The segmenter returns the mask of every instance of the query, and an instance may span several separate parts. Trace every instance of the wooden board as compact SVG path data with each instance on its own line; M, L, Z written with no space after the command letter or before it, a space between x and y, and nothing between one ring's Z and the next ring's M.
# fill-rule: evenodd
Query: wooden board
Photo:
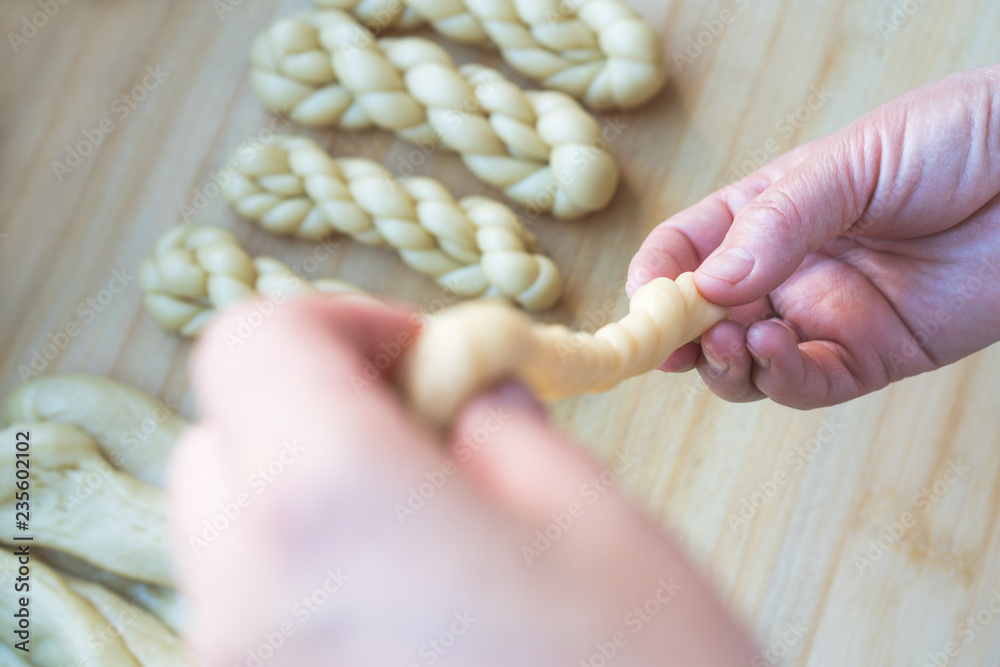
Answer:
M995 348L944 371L915 379L849 405L804 414L769 404L729 405L711 396L697 376L640 378L609 394L566 402L553 410L557 420L602 458L627 448L641 459L626 478L629 491L686 544L761 643L799 665L922 665L954 640L962 650L949 664L1000 665L1000 617L967 636L958 625L981 610L1000 587L1000 432L1000 349ZM211 177L237 143L267 130L269 120L246 85L250 39L277 17L308 6L305 0L230 0L234 10L221 16L207 0L165 2L70 0L15 53L7 33L20 31L40 6L29 0L10 0L0 5L5 41L0 47L0 278L4 287L0 325L0 391L20 383L18 370L71 323L76 334L44 366L44 372L88 370L131 383L193 412L184 370L189 345L160 331L143 312L137 282L112 295L114 270L130 275L161 232L182 220L181 205L204 204L197 219L233 229L254 254L272 254L295 265L312 256L315 246L272 238L238 219L213 192ZM728 0L708 2L633 0L666 36L669 56L701 42L656 102L638 112L605 116L604 123L625 125L613 143L624 167L624 184L611 209L582 223L532 222L532 227L569 277L566 298L546 319L576 325L601 316L600 303L616 297L623 313L622 279L632 253L653 225L708 193L767 145L783 149L828 133L892 97L951 72L1000 61L1000 5L990 0L823 0ZM416 277L390 252L343 242L312 274L345 278L367 289L428 306L440 292L431 281ZM407 163L444 181L456 194L497 194L473 179L453 154L423 155L386 134L311 133L335 154L369 156L398 172ZM882 530L910 510L918 519L863 575L855 564ZM970 467L925 513L914 497L943 478L951 461ZM71 172L57 175L52 164L97 130L102 140ZM496 57L466 48L450 48L458 58L498 65ZM758 505L745 525L732 526L726 515L738 515L744 502ZM807 107L813 88L830 91L827 102ZM762 495L773 479L785 479L771 496ZM158 83L147 73L158 69L168 74Z

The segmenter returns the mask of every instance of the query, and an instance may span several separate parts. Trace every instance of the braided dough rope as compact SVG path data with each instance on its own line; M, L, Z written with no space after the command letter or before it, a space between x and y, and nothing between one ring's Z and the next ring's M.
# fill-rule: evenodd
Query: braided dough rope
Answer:
M64 667L68 665L80 665L108 667L144 667L129 650L120 636L109 630L107 621L90 602L75 592L61 575L33 556L30 564L31 570L30 610L31 616L31 664L47 667ZM0 551L0 572L11 581L16 577L19 565L17 558L6 548ZM0 597L0 615L9 620L19 607L17 595L5 591ZM5 644L16 642L15 636L9 629L0 635Z
M169 565L165 492L110 467L89 435L75 426L55 423L16 423L0 433L5 442L14 442L16 432L29 432L31 445L32 509L33 544L60 550L123 577L165 586L173 584ZM13 517L17 491L14 474L0 478L0 510Z
M321 280L310 283L295 274L279 260L263 257L251 259L230 232L216 227L186 225L173 228L160 239L153 254L139 265L139 278L145 295L145 306L156 322L166 329L188 337L197 336L215 311L254 295L263 295L277 304L294 295L322 293L340 294L357 298L369 298L354 286L335 280Z
M661 277L640 288L631 300L630 313L618 323L609 324L592 335L572 332L565 327L534 324L524 313L498 302L465 303L443 313L426 327L406 360L402 386L417 410L438 426L448 424L462 404L478 392L505 378L523 380L541 399L551 401L585 393L605 391L630 378L656 369L676 350L730 316L732 310L710 303L697 291L692 274L682 274L675 282Z
M101 448L103 455L117 468L124 470L143 482L162 487L168 459L174 443L188 423L152 397L129 386L100 377L80 373L38 378L15 389L6 399L3 406L4 422L57 422L75 425L86 431Z
M470 170L479 178L503 190L512 199L539 213L549 211L561 218L578 218L608 206L618 186L619 170L596 121L569 96L559 92L524 92L496 71L472 64L457 69L449 54L432 42L418 38L383 39L375 41L369 32L343 11L314 11L279 21L257 38L252 49L252 85L259 99L272 111L289 114L299 124L316 127L337 126L354 131L375 126L395 132L407 140L427 146L442 145L459 153Z
M89 602L101 615L107 624L114 628L127 649L135 658L138 664L151 667L184 667L190 664L186 657L186 650L183 641L167 628L160 620L101 585L71 577L65 577L69 587L80 596Z
M548 88L560 90L577 98L598 111L634 108L648 101L661 89L667 78L661 36L629 6L619 0L314 0L318 6L350 11L375 32L385 28L414 29L427 22L439 33L456 41L479 45L496 45L510 66Z
M350 235L363 244L393 246L411 268L436 278L438 282L463 297L496 296L506 297L531 310L549 309L562 295L562 277L555 263L540 253L536 239L522 227L511 209L484 197L469 197L457 203L441 182L427 178L396 179L379 164L363 159L333 159L313 141L299 137L281 137L265 145L245 145L236 152L229 164L237 167L223 191L237 212L272 232L316 240L337 233Z
M183 631L184 611L185 601L177 591L171 588L129 579L102 569L76 557L61 551L38 546L32 549L32 554L38 553L44 561L62 574L77 579L84 580L102 586L124 599L135 603L152 614L168 628L178 635Z

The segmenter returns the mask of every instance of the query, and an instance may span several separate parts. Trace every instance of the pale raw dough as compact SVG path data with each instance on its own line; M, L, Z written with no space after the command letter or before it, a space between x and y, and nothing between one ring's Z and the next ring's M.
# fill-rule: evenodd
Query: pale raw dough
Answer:
M118 635L109 631L107 621L90 602L75 592L61 575L33 556L30 563L31 590L30 595L31 630L30 663L42 667L146 667L132 654ZM18 607L18 595L5 589L0 597L0 613L8 627L0 635L0 641L11 647L16 640L10 629L11 620ZM17 575L18 561L8 548L0 551L0 573L9 585Z
M33 551L41 554L42 559L61 573L101 585L125 599L134 601L158 618L166 626L178 635L183 629L184 608L185 603L181 595L172 588L129 579L100 568L62 551L36 546Z
M667 76L661 39L657 31L622 0L365 0L314 0L318 6L350 11L372 30L400 29L411 30L427 22L439 33L455 41L498 48L510 66L550 88L560 90L581 99L597 110L636 107L649 100L662 88Z
M198 335L215 311L251 296L260 295L275 302L300 294L334 293L356 298L368 298L356 287L336 280L320 280L311 283L296 275L286 266L277 260L263 257L251 259L231 233L218 227L186 225L172 228L159 241L152 256L145 258L139 268L139 280L144 291L147 310L162 327L189 337Z
M427 178L396 179L378 163L361 159L333 159L314 142L303 137L279 137L266 145L250 144L239 147L228 164L238 167L224 189L227 199L243 217L254 220L269 231L315 240L337 233L349 235L364 244L393 246L410 267L433 278L462 297L497 296L507 298L530 310L545 310L561 297L562 279L555 262L540 253L536 239L523 227L509 208L485 197L469 197L457 202L440 182Z
M137 606L131 604L113 592L102 586L95 583L71 577L65 577L70 588L93 605L109 625L115 628L125 646L141 665L152 667L184 667L190 664L186 657L186 648L182 641L162 623L156 618Z
M188 424L169 409L146 394L126 385L104 378L91 375L74 374L42 377L21 385L6 398L3 407L4 422L58 422L76 425L89 433L102 449L104 455L117 467L147 483L162 486L168 460L173 444Z
M631 299L630 313L619 322L607 325L593 335L571 332L567 327L538 325L520 311L500 303L485 302L462 304L441 314L426 327L406 359L403 385L416 410L437 425L447 425L464 402L493 383L510 377L524 382L542 399L551 401L585 393L605 391L632 377L649 372L660 366L674 351L730 316L731 310L710 303L697 291L692 274L683 274L675 282L661 277L640 288Z
M163 491L111 467L89 434L74 426L56 423L14 423L0 433L0 442L16 442L16 432L30 431L31 473L31 528L34 544L64 551L92 564L127 578L167 586L172 584L167 535L167 499ZM12 472L0 477L0 514L13 517L15 508L16 479Z
M272 111L289 114L297 123L315 127L337 126L351 131L379 126L419 145L421 153L440 145L460 153L467 167L481 179L503 190L511 199L525 205L529 213L551 212L560 218L578 218L608 206L618 186L619 169L597 122L568 94L550 91L523 91L496 71L472 63L457 69L447 51L423 38L375 39L347 13L334 10L320 10L280 20L255 40L252 53L252 85L258 97Z
M15 649L0 640L0 667L30 667L32 666L21 657L24 653Z

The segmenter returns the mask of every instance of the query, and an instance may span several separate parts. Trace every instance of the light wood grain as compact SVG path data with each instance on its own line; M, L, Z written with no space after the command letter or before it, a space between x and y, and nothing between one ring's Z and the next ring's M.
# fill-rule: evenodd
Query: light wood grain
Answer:
M956 627L1000 589L1000 433L1000 349L995 348L941 372L915 379L849 405L804 414L765 403L737 407L713 398L696 377L646 376L608 394L566 402L553 410L559 422L602 458L627 449L640 457L626 481L635 497L682 539L764 647L780 642L789 622L808 629L786 652L789 663L803 665L922 665L954 638L962 653L949 664L1000 665L1000 617L965 642ZM81 331L44 371L82 370L111 375L193 410L185 379L188 344L160 331L142 311L140 290L134 281L91 321L77 310L80 303L100 295L115 268L131 272L161 232L182 219L178 208L208 183L233 147L269 124L247 86L247 52L252 37L276 17L308 6L304 1L245 0L221 20L208 1L72 0L18 52L0 43L0 276L4 289L0 324L2 391L21 382L17 369L70 321ZM546 319L580 325L610 297L624 305L621 281L632 254L654 224L705 195L772 137L781 150L827 133L897 95L948 73L1000 61L1000 5L990 0L925 1L898 31L885 37L877 24L894 12L891 0L668 2L633 0L664 33L670 53L683 50L724 9L736 9L736 18L669 86L651 106L618 116L629 125L613 145L623 161L624 184L611 209L580 223L539 220L531 225L568 277L567 296ZM409 272L391 252L344 242L313 275L341 277L371 290L426 306L439 294L432 282ZM860 576L853 560L927 488L957 459L972 468L870 569ZM233 229L254 254L272 254L295 265L311 254L311 245L273 238L241 221L216 197L198 219ZM311 133L335 154L372 157L396 172L413 148L382 133L345 134ZM454 155L436 154L416 170L441 179L458 195L497 194L470 177ZM60 184L50 165L106 117L114 121L114 131ZM789 479L746 525L732 528L726 519L778 472ZM114 112L114 100L141 83L148 65L170 73L125 119ZM805 102L813 85L834 93L791 137L776 125ZM38 9L37 3L20 0L0 4L5 35ZM799 470L786 459L820 433L825 419L835 430ZM476 50L448 47L459 59L499 64Z

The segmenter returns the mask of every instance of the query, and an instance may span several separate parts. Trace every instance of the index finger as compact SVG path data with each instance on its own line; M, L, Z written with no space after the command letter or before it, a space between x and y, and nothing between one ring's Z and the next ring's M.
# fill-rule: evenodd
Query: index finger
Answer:
M631 262L628 274L627 290L630 297L640 287L658 277L674 279L682 273L696 270L706 258L720 246L729 230L738 211L806 159L816 142L812 142L798 147L783 155L739 181L715 191L696 204L680 212L658 225L648 236Z

